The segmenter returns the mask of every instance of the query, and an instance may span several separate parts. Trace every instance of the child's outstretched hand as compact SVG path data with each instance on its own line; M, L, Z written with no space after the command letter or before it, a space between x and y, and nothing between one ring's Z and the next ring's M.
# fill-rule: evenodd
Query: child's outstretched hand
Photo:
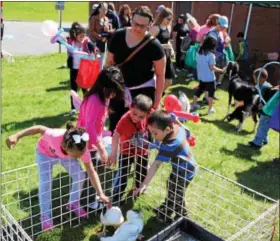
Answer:
M110 208L112 205L110 201L109 197L108 197L104 194L100 194L102 195L99 195L100 200L101 200L105 203L108 208Z
M17 143L18 142L18 138L17 135L12 135L8 137L7 136L6 143L9 149L13 148Z
M112 167L116 165L117 157L117 155L114 155L112 152L109 156L108 161L108 166Z

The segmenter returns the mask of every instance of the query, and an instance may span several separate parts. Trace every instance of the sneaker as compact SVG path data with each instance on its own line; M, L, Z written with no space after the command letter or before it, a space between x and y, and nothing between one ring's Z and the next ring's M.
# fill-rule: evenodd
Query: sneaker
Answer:
M196 110L201 108L202 107L198 104L197 104L193 106L191 106L191 112L195 111Z
M186 76L189 78L193 78L195 76L191 73Z
M89 208L94 209L103 209L104 207L104 203L99 201L95 201L89 204L88 205Z
M182 70L178 68L176 68L176 72L181 72Z
M77 114L77 111L74 109L73 108L69 114L71 116L73 116Z
M261 149L262 146L260 146L256 144L252 141L250 141L249 143L248 141L248 146L252 148L257 150Z
M263 146L268 144L267 140L266 142L265 140L263 143Z
M216 85L217 87L221 86L222 83L221 82L217 82Z
M76 215L77 216L81 218L85 218L89 215L88 214L83 208L81 208L78 202L73 202L72 204L68 204L67 207L67 209L73 211Z
M208 115L213 114L215 113L215 109L214 108L210 108L212 109L209 109L207 113Z
M52 219L48 218L47 218L44 216L41 217L42 225L42 231L49 231L53 229L53 224Z

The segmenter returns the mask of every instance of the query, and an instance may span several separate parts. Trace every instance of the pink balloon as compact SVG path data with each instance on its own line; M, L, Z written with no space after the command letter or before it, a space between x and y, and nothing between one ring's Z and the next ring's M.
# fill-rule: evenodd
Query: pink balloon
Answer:
M56 35L58 31L58 27L57 23L53 22L55 21L50 20L46 20L42 23L41 30L42 32L45 36L52 37Z

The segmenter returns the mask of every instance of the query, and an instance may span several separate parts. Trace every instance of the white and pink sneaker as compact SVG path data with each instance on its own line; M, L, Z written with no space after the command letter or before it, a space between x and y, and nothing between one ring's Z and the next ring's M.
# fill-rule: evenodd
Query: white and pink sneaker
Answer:
M80 217L81 218L86 218L88 217L88 213L82 208L80 206L78 201L77 201L75 202L74 202L70 204L69 204L65 207L69 210L70 210L76 214L76 216Z

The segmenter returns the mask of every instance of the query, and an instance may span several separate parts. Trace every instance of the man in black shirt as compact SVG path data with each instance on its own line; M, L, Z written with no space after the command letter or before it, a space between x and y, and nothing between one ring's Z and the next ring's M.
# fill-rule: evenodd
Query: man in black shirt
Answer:
M153 108L158 108L164 87L165 77L165 64L166 60L164 51L158 40L154 39L147 44L129 61L120 67L124 78L125 84L133 98L141 93L150 97L154 102ZM114 34L108 46L107 65L117 65L123 63L131 53L135 50L150 37L148 30L151 25L153 18L152 14L149 8L145 6L141 6L133 11L132 22L132 26L124 29L117 30ZM127 111L124 101L120 102L116 100L112 100L110 105L114 112L114 113L110 115L110 130L114 131L116 125L123 114Z
M177 22L174 26L172 32L172 36L174 37L175 35L176 56L176 71L178 72L182 71L181 70L184 66L183 60L181 59L182 55L181 48L182 38L186 37L186 36L189 32L188 26L187 25L185 21L186 19L184 14L182 14L178 17Z

